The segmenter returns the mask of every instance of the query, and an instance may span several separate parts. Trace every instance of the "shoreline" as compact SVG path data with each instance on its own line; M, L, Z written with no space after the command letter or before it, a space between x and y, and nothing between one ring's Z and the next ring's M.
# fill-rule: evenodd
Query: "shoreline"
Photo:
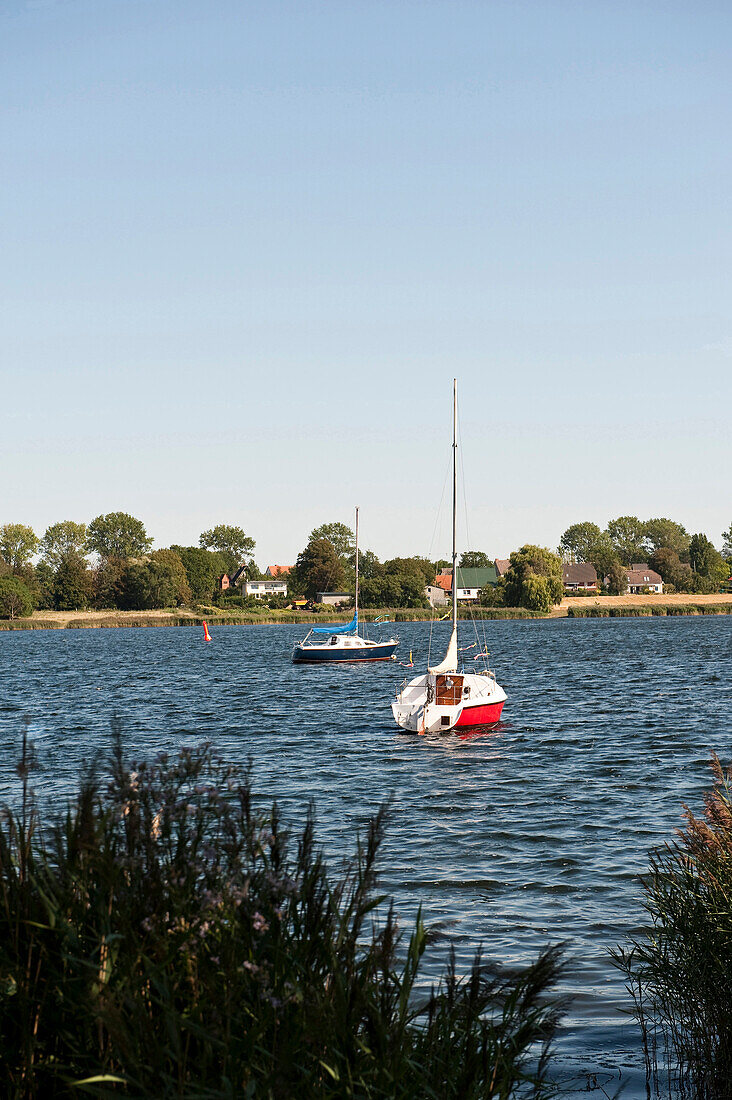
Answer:
M344 622L344 615L331 612L315 614L304 612L271 611L264 613L221 614L220 610L212 607L195 611L188 609L173 609L154 611L36 611L30 618L0 621L0 631L79 629L110 629L176 626L201 626L204 620L211 626L292 625L303 626ZM533 612L520 608L476 608L473 615L460 615L461 620L538 620L562 618L602 618L717 615L732 614L732 593L693 596L677 593L671 595L637 596L599 596L567 597L547 614ZM369 623L377 617L387 615L392 623L430 621L433 612L423 609L369 609L360 613L361 621Z

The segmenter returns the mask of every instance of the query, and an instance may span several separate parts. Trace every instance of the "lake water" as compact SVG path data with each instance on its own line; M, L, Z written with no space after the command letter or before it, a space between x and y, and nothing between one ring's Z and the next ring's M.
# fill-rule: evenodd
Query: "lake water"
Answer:
M85 763L108 748L110 716L119 714L131 756L210 739L228 759L254 762L255 791L268 801L276 796L286 820L297 828L310 798L316 801L319 837L334 867L353 846L356 831L385 798L393 798L393 817L382 856L382 887L394 895L406 928L421 902L428 922L443 921L461 962L467 965L480 942L488 955L505 962L526 962L545 944L565 940L571 965L564 988L572 997L554 1071L571 1093L597 1087L632 1098L645 1096L639 1038L621 980L610 964L607 951L638 929L643 917L638 880L650 847L671 837L685 801L697 810L711 781L708 762L710 748L728 762L732 753L732 617L519 621L482 623L499 681L509 694L501 727L479 736L419 738L398 733L388 708L397 682L411 671L388 663L367 667L292 666L289 652L302 627L217 627L208 646L197 628L0 632L0 802L12 801L18 791L14 767L23 720L27 718L45 770L34 779L39 797L63 796L73 788ZM399 624L401 661L412 648L418 672L426 659L430 624ZM426 973L435 975L444 959L445 943L431 949ZM446 644L449 622L434 626L435 651ZM474 640L466 623L465 645Z

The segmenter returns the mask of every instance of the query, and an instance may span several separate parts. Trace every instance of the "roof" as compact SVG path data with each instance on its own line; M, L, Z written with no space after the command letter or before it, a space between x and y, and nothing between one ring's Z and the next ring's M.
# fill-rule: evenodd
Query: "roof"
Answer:
M482 588L488 584L496 585L499 577L495 566L488 566L490 567L457 569L457 580L458 588Z
M497 585L498 576L495 566L480 568L468 568L462 569L458 567L457 574L457 584L459 589L474 588L480 589L488 584ZM439 574L435 579L435 585L447 591L452 590L452 573Z
M594 566L588 563L563 563L563 576L564 584L584 584L588 583L593 584L597 584L597 574Z
M662 583L662 577L652 569L646 567L642 569L631 569L627 570L627 580L629 585L637 586L647 584L658 584Z
M495 559L495 566L498 576L504 576L507 572L510 567L510 559Z
M288 574L292 570L293 566L269 565L265 571L267 575L274 577Z

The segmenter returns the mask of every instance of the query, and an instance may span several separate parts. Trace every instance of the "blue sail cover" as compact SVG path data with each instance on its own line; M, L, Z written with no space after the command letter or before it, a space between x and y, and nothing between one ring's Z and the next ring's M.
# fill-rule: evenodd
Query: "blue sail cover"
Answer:
M335 625L330 625L312 628L312 633L317 634L342 634L356 631L358 624L358 615L356 611L351 622L346 625L339 626Z

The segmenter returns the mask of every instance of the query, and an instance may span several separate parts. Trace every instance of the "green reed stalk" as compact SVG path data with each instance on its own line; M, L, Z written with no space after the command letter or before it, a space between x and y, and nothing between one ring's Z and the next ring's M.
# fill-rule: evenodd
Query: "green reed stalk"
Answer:
M559 949L548 949L531 967L505 974L476 959L468 977L459 977L453 960L432 992L421 989L420 965L430 937L419 914L407 944L402 941L393 910L376 891L376 864L388 814L384 808L372 819L345 874L333 881L316 846L312 812L295 844L289 842L275 806L268 815L255 810L249 774L223 761L207 746L128 766L117 728L110 779L104 784L91 769L61 821L45 829L29 791L32 753L24 740L21 808L5 811L0 826L0 1094L10 1100L44 1100L79 1094L161 1098L420 1097L540 1097L548 1093L547 1061L560 1010L548 997L560 972Z
M732 1096L732 769L723 769L716 755L712 754L715 788L706 794L704 819L698 819L685 807L686 827L678 832L678 838L651 856L649 873L643 881L646 908L652 923L646 934L631 941L631 947L614 952L615 963L625 974L643 1036L649 1085L657 1095L665 1094L709 1100L721 1100Z

